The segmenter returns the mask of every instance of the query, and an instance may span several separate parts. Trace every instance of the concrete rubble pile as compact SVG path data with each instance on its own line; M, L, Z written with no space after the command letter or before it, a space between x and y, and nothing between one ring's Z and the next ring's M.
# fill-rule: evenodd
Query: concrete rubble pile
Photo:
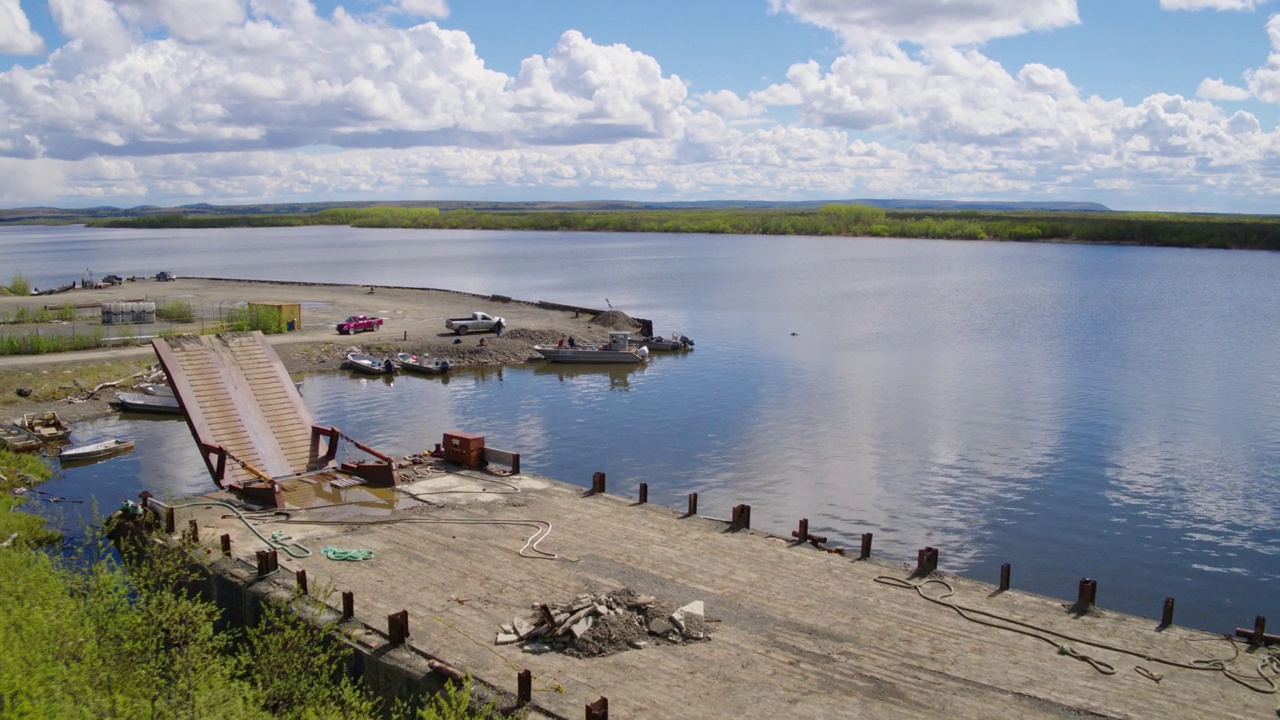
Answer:
M653 597L639 595L628 587L613 591L579 595L572 601L555 606L534 604L530 618L516 618L510 623L501 626L495 641L497 645L520 644L525 653L561 652L578 657L601 657L632 649L641 649L650 644L683 644L710 640L703 602L698 599L674 610Z

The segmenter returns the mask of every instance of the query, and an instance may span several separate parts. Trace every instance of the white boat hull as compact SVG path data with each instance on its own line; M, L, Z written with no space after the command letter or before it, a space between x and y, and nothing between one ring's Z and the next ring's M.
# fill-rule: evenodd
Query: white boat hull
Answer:
M637 364L645 361L645 357L632 350L618 350L575 348L564 348L535 346L535 350L550 362L559 363L594 364Z

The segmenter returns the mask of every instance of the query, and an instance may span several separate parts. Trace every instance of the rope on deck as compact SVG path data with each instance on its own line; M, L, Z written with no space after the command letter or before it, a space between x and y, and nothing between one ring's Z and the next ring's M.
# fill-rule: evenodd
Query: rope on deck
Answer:
M1091 647L1177 668L1200 671L1216 671L1254 692L1265 694L1277 694L1278 688L1274 678L1280 675L1280 654L1270 650L1257 664L1255 676L1245 676L1226 667L1240 656L1239 647L1233 638L1224 635L1222 639L1230 644L1234 652L1232 658L1201 658L1185 662L1159 657L1121 646L1075 636L973 607L962 605L949 599L956 593L954 587L945 580L930 578L918 583L913 583L890 576L875 577L875 582L891 587L914 590L920 597L928 601L951 609L968 621L998 629L1010 631L1040 640L1054 646L1060 653L1088 663L1102 674L1111 675L1116 673L1114 666L1073 649L1067 642ZM927 595L923 589L930 584L941 585L946 591L936 596ZM1252 684L1253 681L1262 681L1263 686Z
M367 549L357 549L353 550L336 548L332 546L327 546L321 551L324 556L331 560L344 561L363 561L373 559L374 554L373 550Z
M309 549L297 542L286 542L289 538L280 531L274 531L270 537L263 535L245 515L243 511L228 502L209 500L172 505L173 509L214 506L228 509L256 536L270 548L282 550L291 557L297 559L313 555Z

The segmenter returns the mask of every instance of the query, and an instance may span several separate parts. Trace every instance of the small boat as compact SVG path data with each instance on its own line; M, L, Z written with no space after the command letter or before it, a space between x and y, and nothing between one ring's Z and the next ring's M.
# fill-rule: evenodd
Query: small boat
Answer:
M41 440L24 428L17 425L5 425L0 427L0 446L15 452L29 452L39 450L42 446Z
M157 396L163 396L174 397L174 392L171 386L155 383L145 383L137 386L136 389L140 392L148 395Z
M65 441L69 436L71 431L69 426L59 417L55 411L47 411L43 413L28 413L19 418L14 418L14 425L24 429L44 442L48 443Z
M368 355L356 353L351 353L347 355L347 364L355 371L367 374L375 374L380 375L389 373L389 363L376 357Z
M174 414L183 414L178 402L175 396L150 395L143 393L117 392L116 397L119 405L123 411Z
M602 346L568 346L544 347L536 344L533 349L552 363L606 364L641 363L648 359L649 349L642 347L635 349L630 348L630 334L626 332L610 332L610 343Z
M134 443L130 441L124 441L117 439L111 439L77 448L65 448L59 454L60 463L64 466L76 463L85 463L102 459L129 452L134 449Z
M652 336L637 340L633 340L632 343L648 348L651 351L680 351L692 349L694 342L686 336L672 333L674 334L670 338L666 338L659 336Z
M398 353L395 359L397 364L401 369L421 374L442 374L448 372L450 364L447 360L434 359L407 353Z

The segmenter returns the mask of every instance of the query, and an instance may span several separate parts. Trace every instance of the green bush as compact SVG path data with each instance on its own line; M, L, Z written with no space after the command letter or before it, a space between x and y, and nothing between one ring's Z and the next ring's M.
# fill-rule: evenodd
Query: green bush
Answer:
M174 300L156 304L156 318L165 320L176 323L189 323L194 322L195 316L189 301Z
M9 289L14 295L27 296L31 294L29 282L22 274L18 273L13 276L9 285Z
M287 332L286 323L280 311L273 307L256 306L234 308L227 315L225 319L229 330L240 332L258 330L265 334L277 334Z

